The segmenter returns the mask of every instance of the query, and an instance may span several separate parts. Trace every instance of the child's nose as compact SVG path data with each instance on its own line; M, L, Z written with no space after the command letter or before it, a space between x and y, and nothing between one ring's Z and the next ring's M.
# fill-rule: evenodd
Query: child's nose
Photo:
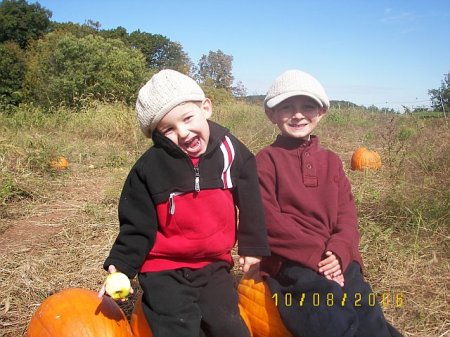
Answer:
M294 108L294 111L292 115L292 118L296 118L299 119L305 116L303 114L301 111L301 110L296 108L295 110Z
M187 128L182 127L178 129L180 130L179 131L178 133L179 137L183 139L187 137L188 136L190 132Z

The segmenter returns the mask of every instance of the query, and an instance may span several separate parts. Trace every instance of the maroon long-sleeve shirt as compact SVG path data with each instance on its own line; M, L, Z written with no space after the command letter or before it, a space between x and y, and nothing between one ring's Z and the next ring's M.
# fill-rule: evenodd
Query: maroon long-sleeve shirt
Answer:
M264 259L261 265L262 271L273 275L278 269L282 260L287 259L301 264L318 272L318 264L324 257L324 253L329 250L335 253L341 261L341 267L344 272L352 260L363 266L362 259L359 250L359 233L357 227L357 214L350 183L344 172L341 160L334 152L320 147L318 137L312 136L308 142L290 137L278 136L273 144L261 150L256 156L260 185L264 206L269 240L272 256Z

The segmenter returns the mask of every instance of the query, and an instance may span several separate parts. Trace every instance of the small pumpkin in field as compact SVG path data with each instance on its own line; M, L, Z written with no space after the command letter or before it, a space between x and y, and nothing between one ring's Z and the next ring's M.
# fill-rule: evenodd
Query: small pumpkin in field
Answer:
M150 326L149 326L143 311L142 302L142 293L136 302L131 316L130 323L131 329L134 337L153 337L153 335ZM240 314L243 320L247 326L250 332L250 336L253 337L253 335L250 328L249 321L248 317L243 309L239 303Z
M52 168L56 170L65 170L67 169L69 165L69 161L63 156L58 156L58 157L51 161L50 165L51 167Z
M282 321L277 308L272 297L272 295L268 286L259 276L257 271L251 270L244 275L238 286L239 302L247 317L248 323L253 337L292 337L292 335L287 329Z
M124 313L117 304L111 298L104 296L102 299L98 298L97 293L90 290L78 288L68 288L50 296L43 301L32 317L25 336L28 337L132 337L131 329L128 321Z
M375 151L371 151L364 147L359 147L353 154L351 160L351 169L356 170L363 171L367 169L373 169L377 170L377 169L381 168L381 158L379 154Z

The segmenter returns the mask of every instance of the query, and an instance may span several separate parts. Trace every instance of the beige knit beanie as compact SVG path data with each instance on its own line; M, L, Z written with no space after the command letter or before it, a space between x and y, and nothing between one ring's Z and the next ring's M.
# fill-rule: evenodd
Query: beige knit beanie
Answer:
M166 69L157 73L140 89L136 105L136 110L141 129L146 136L150 138L157 125L160 121L168 112L181 103L191 101L203 101L205 98L205 94L199 85L191 78L174 70Z
M301 95L310 97L316 101L322 107L328 109L330 105L328 97L323 87L314 77L307 73L300 70L288 70L275 79L268 91L264 101L264 107L271 109L283 101L291 97Z

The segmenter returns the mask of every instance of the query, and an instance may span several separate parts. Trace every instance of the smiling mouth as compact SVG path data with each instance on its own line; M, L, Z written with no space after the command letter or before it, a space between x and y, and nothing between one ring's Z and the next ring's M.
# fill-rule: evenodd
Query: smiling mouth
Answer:
M290 124L290 127L298 129L306 127L308 124Z
M200 139L197 137L195 137L191 139L187 141L186 141L184 145L187 151L194 151L198 149L200 145Z

